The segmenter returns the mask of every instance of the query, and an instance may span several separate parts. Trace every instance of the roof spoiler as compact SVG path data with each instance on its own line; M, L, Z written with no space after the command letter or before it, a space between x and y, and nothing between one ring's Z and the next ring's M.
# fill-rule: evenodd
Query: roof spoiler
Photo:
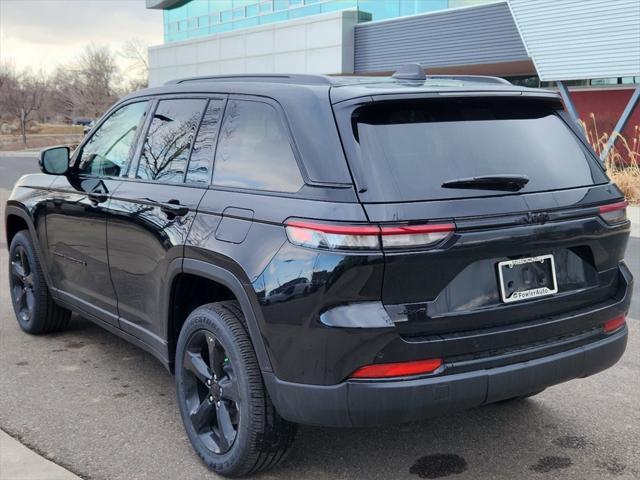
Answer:
M398 80L415 81L424 81L428 78L447 79L494 84L502 84L511 85L511 83L505 79L491 76L467 75L426 75L424 67L418 63L413 63L400 66L391 77Z

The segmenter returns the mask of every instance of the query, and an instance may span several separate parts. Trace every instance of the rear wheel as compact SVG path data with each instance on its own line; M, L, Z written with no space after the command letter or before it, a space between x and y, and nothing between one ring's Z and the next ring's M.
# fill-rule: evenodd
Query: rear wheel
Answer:
M265 388L252 345L244 326L244 320L236 302L222 302L198 307L186 320L179 337L176 355L176 372L177 396L182 418L189 438L197 453L212 470L225 476L241 476L273 467L283 459L293 441L296 430L296 425L283 420L272 405Z
M40 334L63 330L69 323L71 312L57 305L52 298L47 285L29 233L26 229L17 233L12 239L9 252L9 281L12 303L17 320L23 331L32 334Z

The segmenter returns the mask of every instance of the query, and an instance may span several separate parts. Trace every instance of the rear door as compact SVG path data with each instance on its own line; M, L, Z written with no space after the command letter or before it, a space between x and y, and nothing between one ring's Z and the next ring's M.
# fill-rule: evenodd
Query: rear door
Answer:
M107 236L111 277L117 294L121 328L159 348L164 337L164 297L171 262L183 256L184 244L194 218L196 209L210 181L213 147L217 137L218 123L227 100L223 97L160 97L154 104L139 151L137 164L115 193L110 204L110 215L107 227Z
M425 237L424 245L385 247L385 276L382 301L395 316L400 330L409 335L430 335L473 330L547 317L601 301L615 294L619 260L623 257L628 232L628 224L608 225L599 216L598 205L622 200L620 192L608 180L596 159L560 116L561 105L553 99L506 97L450 97L372 102L363 105L338 108L340 127L361 200L372 223L419 227L448 226L441 234Z

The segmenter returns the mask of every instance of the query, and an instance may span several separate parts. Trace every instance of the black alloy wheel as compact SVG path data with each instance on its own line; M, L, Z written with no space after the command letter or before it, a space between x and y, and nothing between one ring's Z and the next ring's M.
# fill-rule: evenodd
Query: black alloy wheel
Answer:
M239 423L241 419L239 406L240 398L233 366L222 343L208 330L198 330L190 336L184 353L183 364L185 371L185 400L190 412L190 420L195 431L205 446L215 454L224 454L230 450L237 436Z
M10 294L16 318L21 329L29 334L41 334L64 330L68 326L71 315L70 311L56 304L50 292L28 230L23 230L16 233L11 239L9 250L9 278Z
M17 245L13 250L10 261L10 281L11 295L17 317L22 323L27 324L33 320L35 313L36 303L36 299L34 291L34 279L31 266L25 248L21 245Z
M243 476L274 467L285 459L296 433L296 425L283 419L273 405L266 389L242 310L237 301L223 301L203 305L192 311L182 325L176 347L175 368L177 401L186 432L192 445L205 464L216 473L231 477Z

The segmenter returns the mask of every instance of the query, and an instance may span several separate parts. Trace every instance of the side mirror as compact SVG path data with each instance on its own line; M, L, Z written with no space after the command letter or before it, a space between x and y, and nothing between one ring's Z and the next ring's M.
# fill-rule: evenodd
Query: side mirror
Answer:
M68 172L70 159L70 149L66 146L56 146L41 151L39 161L40 168L43 173L53 175L64 175Z

